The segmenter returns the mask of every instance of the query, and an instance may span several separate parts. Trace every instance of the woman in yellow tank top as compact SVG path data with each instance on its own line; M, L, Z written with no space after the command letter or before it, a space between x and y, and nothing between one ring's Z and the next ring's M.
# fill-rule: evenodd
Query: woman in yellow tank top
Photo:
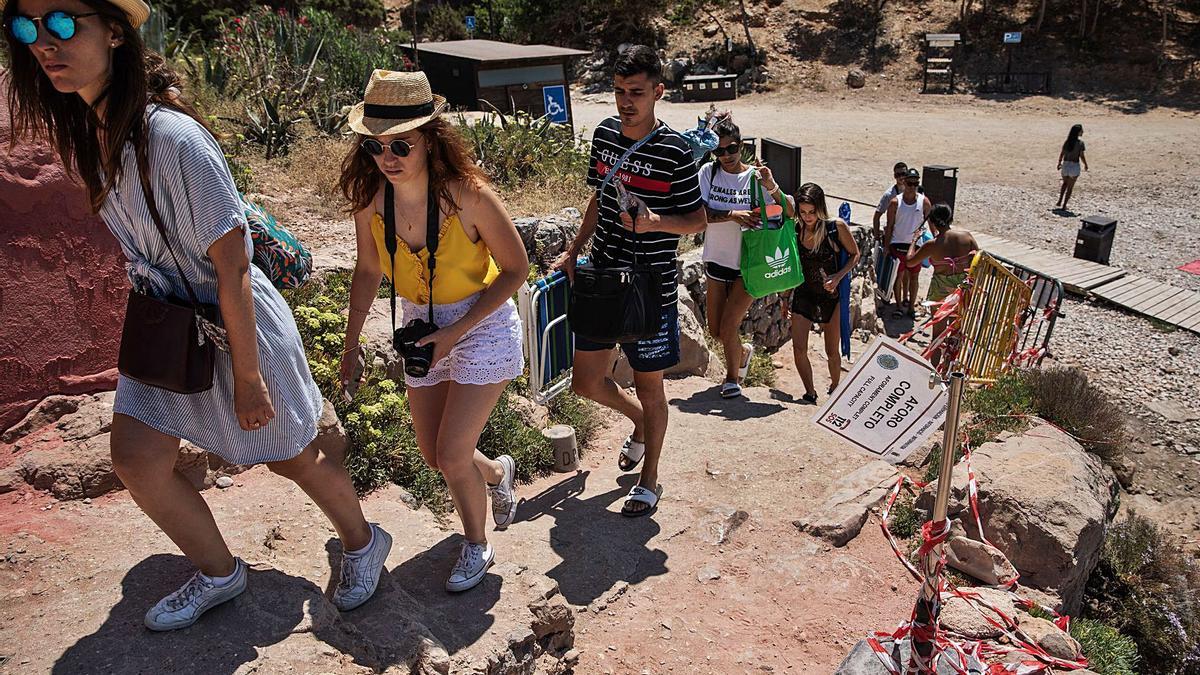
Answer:
M391 281L404 319L397 318L398 333L410 337L409 327L428 321L431 308L435 330L414 342L417 347L433 346L425 376L406 375L406 387L418 443L426 463L443 474L464 527L465 543L446 583L448 591L465 591L481 581L495 556L485 534L486 500L490 493L496 529L504 529L515 516L515 462L507 454L492 460L475 448L483 428L508 381L523 373L522 331L512 297L528 275L528 258L518 232L454 127L440 115L447 101L432 94L424 73L375 70L367 86L364 101L350 112L349 124L357 134L356 144L343 163L340 187L353 207L358 255L351 287L350 309L341 374L346 385L354 374L362 326L384 276ZM438 242L431 285L427 234L427 206L430 198L437 200ZM389 192L394 203L395 254L388 251L384 217ZM419 359L406 344L406 372Z

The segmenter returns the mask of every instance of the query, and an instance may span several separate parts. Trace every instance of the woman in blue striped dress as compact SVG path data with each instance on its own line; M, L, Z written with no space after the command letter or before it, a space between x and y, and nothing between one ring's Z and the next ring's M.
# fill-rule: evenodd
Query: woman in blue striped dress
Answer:
M263 273L250 264L251 242L240 200L221 150L194 110L180 99L178 78L157 54L145 51L136 27L146 20L150 8L140 0L0 0L11 67L12 121L15 137L35 133L53 142L67 167L81 177L92 205L118 239L127 258L131 284L156 296L188 297L171 257L172 249L201 303L219 304L229 349L218 353L212 389L196 394L177 394L121 376L117 388L111 434L113 467L135 501L199 569L185 584L146 612L145 625L156 631L190 626L207 610L240 594L246 586L246 565L231 554L204 499L175 468L181 438L237 464L266 463L271 470L296 482L330 518L346 551L333 601L343 611L359 606L373 594L392 541L385 531L365 521L349 476L338 458L327 457L311 446L324 403L308 369L300 337L288 307ZM139 150L148 158L147 178L170 243L169 249L149 212L136 158Z

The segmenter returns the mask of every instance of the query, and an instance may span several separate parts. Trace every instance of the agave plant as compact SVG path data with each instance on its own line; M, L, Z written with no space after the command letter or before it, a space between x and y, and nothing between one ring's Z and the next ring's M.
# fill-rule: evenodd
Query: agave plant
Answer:
M287 153L296 136L294 127L303 115L299 114L294 115L284 106L280 105L278 93L273 99L266 96L261 97L262 108L259 112L246 108L245 134L246 140L264 146L266 159L270 159Z

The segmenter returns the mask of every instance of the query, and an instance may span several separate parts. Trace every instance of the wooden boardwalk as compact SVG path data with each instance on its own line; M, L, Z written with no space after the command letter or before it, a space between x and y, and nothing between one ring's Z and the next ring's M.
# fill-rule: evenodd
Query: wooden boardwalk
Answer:
M1110 282L1091 291L1095 296L1135 312L1200 334L1200 293L1177 288L1161 282L1138 275L1128 275L1123 278Z
M1126 272L1117 268L1042 250L1024 244L987 234L975 232L974 236L979 244L990 253L1009 260L1040 274L1057 278L1068 292L1083 295L1096 288L1126 276Z
M1057 278L1067 291L1079 295L1092 295L1133 312L1200 334L1200 293L1175 287L1137 274L1129 274L1120 269L1034 248L1027 245L984 233L974 233L976 240L988 252L1046 276Z

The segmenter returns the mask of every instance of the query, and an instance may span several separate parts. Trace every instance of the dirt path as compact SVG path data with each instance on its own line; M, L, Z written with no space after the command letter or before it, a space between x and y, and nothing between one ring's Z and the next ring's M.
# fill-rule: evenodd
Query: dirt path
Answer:
M1090 170L1080 178L1070 207L1080 216L1103 213L1120 220L1113 251L1112 264L1148 273L1180 287L1200 290L1200 276L1178 272L1175 268L1200 256L1194 243L1200 231L1200 157L1194 149L1200 144L1200 125L1195 114L1160 108L1141 114L1126 114L1098 104L1037 97L1003 102L964 96L885 96L873 91L795 95L760 95L721 104L731 109L745 136L768 137L803 146L802 179L819 183L830 193L874 204L891 182L891 165L902 160L915 167L937 164L959 167L956 224L1026 241L1031 245L1071 254L1080 218L1052 213L1060 180L1055 166L1059 149L1072 123L1083 123ZM661 103L658 116L676 128L691 128L709 104ZM576 93L574 112L577 127L591 129L615 111L612 103L590 102ZM872 208L854 204L854 219L870 223ZM593 101L612 95L594 95Z
M405 643L423 633L404 621L421 623L457 664L483 659L503 638L528 630L527 589L544 575L555 582L575 613L579 673L830 672L854 640L871 630L889 628L906 615L915 590L872 523L846 548L835 549L797 530L791 522L819 502L831 482L868 460L807 423L813 409L790 401L801 389L788 358L778 389L748 389L748 400L723 402L710 382L698 377L668 382L672 416L662 473L665 497L654 519L627 520L617 513L633 477L619 475L612 450L626 432L623 424L610 426L575 475L551 475L521 488L518 520L507 532L491 534L501 563L487 583L465 596L450 597L440 588L460 537L425 511L410 511L392 489L367 498L365 512L397 536L379 596L360 611L339 618L324 599L338 545L320 512L293 486L260 468L238 476L234 487L205 493L235 552L253 565L250 593L188 630L166 635L150 634L139 622L147 606L185 577L188 565L123 492L85 502L55 503L39 492L5 495L0 506L0 587L0 673L154 672L169 664L176 672L237 673L255 672L354 673L400 665Z

